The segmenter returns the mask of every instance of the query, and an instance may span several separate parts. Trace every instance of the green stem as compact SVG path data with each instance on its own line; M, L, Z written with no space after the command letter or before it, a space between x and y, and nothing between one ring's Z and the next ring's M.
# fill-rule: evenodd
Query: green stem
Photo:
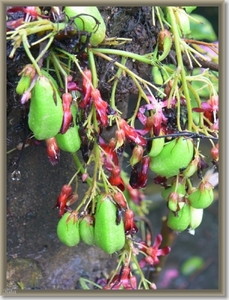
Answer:
M149 59L145 56L140 55L130 52L122 50L101 48L93 48L92 51L95 52L106 54L108 54L120 56L128 58L132 58L132 60L136 60L143 63L151 65L154 65L154 62L150 59Z
M145 289L148 290L149 288L149 287L145 280L145 277L139 265L138 261L133 253L132 257L131 257L137 268L139 273Z
M167 7L170 16L171 22L171 26L172 26L171 30L172 30L174 36L174 40L176 53L178 65L178 67L181 71L181 77L184 93L186 100L188 116L188 130L191 131L193 122L192 115L192 111L191 102L187 85L186 78L185 69L183 63L182 55L180 45L180 39L176 20L174 14L173 7Z
M110 102L111 107L115 110L118 111L116 107L115 98L115 94L118 82L122 72L122 70L123 69L119 68L115 76L115 78L112 88ZM127 59L128 58L122 57L121 62L122 65L125 66Z
M94 88L97 88L98 84L98 79L96 67L94 56L93 51L92 53L91 49L88 49L88 56L90 65L90 69L92 73L92 81Z

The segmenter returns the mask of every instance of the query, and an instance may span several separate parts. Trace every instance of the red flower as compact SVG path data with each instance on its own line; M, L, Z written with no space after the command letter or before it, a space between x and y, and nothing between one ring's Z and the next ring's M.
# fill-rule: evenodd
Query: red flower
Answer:
M47 148L46 149L47 154L49 161L52 165L56 165L59 161L60 157L60 150L57 144L55 136L51 138L45 140Z
M113 196L114 201L116 202L121 209L125 210L127 207L127 203L125 198L123 194L124 193L119 192L117 194L116 192Z
M131 209L127 209L125 212L124 217L124 222L125 234L132 234L130 235L137 233L138 231L138 229L134 221L134 214L132 210Z
M73 120L73 117L71 112L72 96L70 93L64 93L62 96L62 103L64 115L63 116L63 120L60 132L62 134L66 133L66 132L69 128Z
M148 172L150 161L150 157L146 156L144 158L143 156L142 163L141 161L142 167L140 173L139 172L138 188L144 188L146 186L148 179Z
M142 137L132 126L128 125L128 124L125 120L121 118L119 121L119 127L124 131L125 135L125 137L131 141L144 147L147 143L145 139L145 138Z
M111 171L111 175L108 180L109 181L111 185L116 186L122 191L126 190L125 189L124 183L121 177L120 178L120 173L121 171L119 167L117 166L115 166Z
M91 103L91 99L92 83L92 74L90 70L89 69L85 69L83 73L84 73L83 78L82 87L82 91L84 96L83 100L79 103L79 108L85 108L87 106Z
M114 167L118 165L118 157L116 151L115 153L114 145L113 143L109 143L109 145L105 143L103 139L100 136L99 140L99 144L100 146L104 151L106 153L102 153L102 159L104 160L104 164L107 170L112 171Z
M59 216L62 217L62 216L65 212L68 207L67 204L67 200L70 196L72 194L72 190L71 186L67 185L64 185L62 188L61 192L58 197L57 202L55 206L55 207L59 208Z
M139 249L145 253L146 255L147 256L140 260L139 265L142 269L146 264L153 265L157 265L160 261L158 257L167 255L171 250L171 248L167 246L166 245L163 249L159 249L160 246L162 242L162 235L160 234L158 234L153 245L154 246L146 246L148 245L144 242L141 243L141 246L139 246Z
M103 287L103 289L108 290L117 290L121 289L130 290L136 290L137 288L137 281L136 277L131 275L130 269L131 268L126 266L123 268L121 268L120 273L115 275L110 283L108 278L108 283L107 285Z
M128 185L125 185L125 189L126 188L131 199L135 204L140 205L143 200L145 199L145 195L138 189L136 189L132 188L130 184L126 184Z
M78 199L78 195L73 194L71 186L67 185L64 185L62 188L57 200L55 207L59 208L59 216L62 217L63 215L69 207L69 205L73 203Z
M108 103L104 101L101 97L100 91L97 89L93 89L91 92L91 97L92 95L93 102L95 106L98 120L101 124L102 126L106 127L108 124L108 114L107 116Z

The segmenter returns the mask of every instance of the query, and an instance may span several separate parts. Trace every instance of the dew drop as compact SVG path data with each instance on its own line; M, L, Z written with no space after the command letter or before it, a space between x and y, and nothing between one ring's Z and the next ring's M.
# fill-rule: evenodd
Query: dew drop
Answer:
M14 181L19 181L21 178L21 172L18 170L14 170L11 174L11 179Z

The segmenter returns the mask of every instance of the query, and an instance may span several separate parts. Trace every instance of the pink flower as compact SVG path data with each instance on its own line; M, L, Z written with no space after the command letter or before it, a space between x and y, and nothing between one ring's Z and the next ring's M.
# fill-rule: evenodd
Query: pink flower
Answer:
M160 246L162 242L162 235L160 234L158 234L153 245L154 246L146 246L148 245L144 242L141 243L141 246L139 246L139 249L144 252L146 256L139 262L140 267L143 268L146 264L153 265L157 265L160 261L158 257L167 255L171 250L171 248L167 246L162 249L159 249Z

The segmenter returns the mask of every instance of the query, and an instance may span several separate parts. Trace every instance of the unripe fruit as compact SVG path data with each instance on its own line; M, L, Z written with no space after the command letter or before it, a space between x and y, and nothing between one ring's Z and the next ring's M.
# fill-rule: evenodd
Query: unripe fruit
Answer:
M117 225L116 221L117 215L117 208L111 201L110 196L103 194L98 197L97 200L95 218L94 234L95 240L96 245L105 251L106 253L111 254L122 249L125 243L125 236L123 220L121 219L119 224Z
M174 215L174 212L170 211L168 215L167 226L173 230L176 231L184 231L189 226L191 218L190 215L190 206L186 204L184 204L182 208L177 212Z
M190 208L190 218L191 216L190 225L190 230L194 230L195 229L201 224L203 216L203 209L199 209L191 207Z
M179 182L177 184L175 183L171 185L171 186L167 188L163 188L162 192L161 193L161 194L163 198L163 199L168 200L168 198L171 192L175 192L175 191L180 195L178 196L182 197L186 194L186 190L185 185Z
M195 155L195 157L190 163L188 166L183 172L184 177L188 178L194 175L195 171L196 173L198 169L198 164L199 166L201 159L200 161L200 157L199 155Z
M83 217L84 218L80 221L79 228L80 236L83 242L88 245L93 245L95 244L94 233L93 221L94 219L91 215L87 215Z
M160 153L163 149L165 142L165 138L156 138L158 139L153 139L152 141L151 148L148 154L151 157L155 157L160 154Z
M58 145L61 150L73 153L79 150L81 143L78 130L79 126L77 125L76 124L76 108L73 104L71 107L71 111L73 116L73 120L74 126L69 128L64 134L58 133L56 136L56 140Z
M80 242L79 225L79 220L76 220L75 222L74 218L72 218L66 222L71 213L67 212L61 217L61 218L58 223L57 228L57 235L61 242L70 247L75 246Z
M74 21L79 31L85 31L89 33L92 33L90 39L90 43L93 47L98 45L104 40L106 31L106 26L102 17L97 7L95 6L88 6L84 7L80 6L65 6L64 11L66 15L68 18L75 17ZM86 38L85 36L81 41L85 42ZM97 24L98 21L101 24ZM76 16L79 15L79 17Z
M163 149L157 157L152 158L150 166L151 170L158 175L167 177L171 177L179 174L180 170L184 168L189 164L193 157L194 149L193 143L192 139L180 137L165 144Z
M198 189L195 190L189 195L188 200L189 200L192 207L197 208L207 208L212 203L214 199L213 186L208 182L201 182L201 183Z
M61 99L57 91L51 81L42 74L37 80L33 89L31 93L32 95L30 104L30 108L28 118L28 123L30 128L33 132L36 139L39 140L43 140L48 139L56 135L59 131L62 123L63 113Z

